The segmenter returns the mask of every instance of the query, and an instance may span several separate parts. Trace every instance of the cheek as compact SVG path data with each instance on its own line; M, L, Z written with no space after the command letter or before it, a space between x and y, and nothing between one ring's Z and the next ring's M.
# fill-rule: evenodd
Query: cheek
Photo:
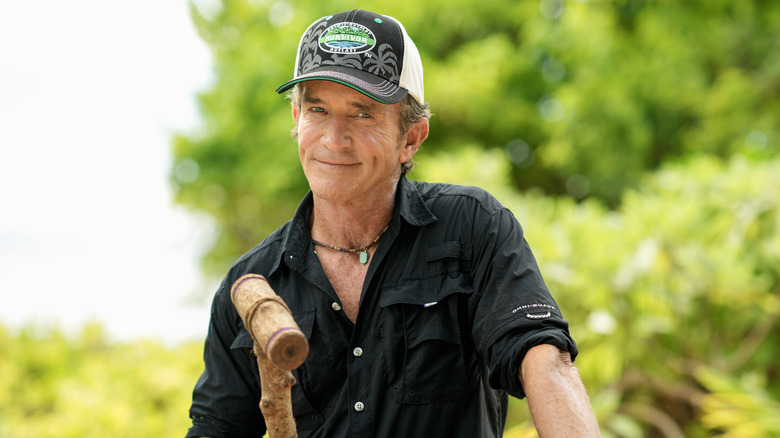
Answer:
M297 132L297 136L299 139L307 136L309 131L308 125L306 121L302 118L299 118L299 119L296 125Z
M316 130L314 130L312 124L301 120L297 126L297 140L301 153L312 143L315 138L314 134Z
M381 150L380 154L386 157L398 157L399 149L398 131L393 129L386 128L384 129L375 129L366 131L366 138L377 150Z
M296 140L297 144L299 158L302 163L305 163L306 159L310 152L312 143L311 138L311 130L306 128L304 124L300 123L298 126L297 136Z

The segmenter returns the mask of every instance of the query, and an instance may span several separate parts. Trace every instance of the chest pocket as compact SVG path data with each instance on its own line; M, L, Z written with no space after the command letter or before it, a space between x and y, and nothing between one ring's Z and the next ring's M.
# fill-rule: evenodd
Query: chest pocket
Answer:
M399 402L417 404L438 402L463 396L471 392L478 382L478 369L468 333L462 333L459 324L459 301L473 291L463 275L456 273L440 275L432 278L409 281L397 286L383 288L379 304L385 315L378 329L384 343L385 361L384 367L391 385L389 393Z
M293 411L298 431L303 431L315 428L324 422L323 414L316 409L309 400L311 399L311 392L317 390L316 383L324 381L320 377L312 375L312 371L321 369L330 370L332 366L327 355L315 350L312 340L312 334L315 321L315 310L293 314L294 319L309 342L310 351L305 362L293 372L297 382L291 389L291 396Z

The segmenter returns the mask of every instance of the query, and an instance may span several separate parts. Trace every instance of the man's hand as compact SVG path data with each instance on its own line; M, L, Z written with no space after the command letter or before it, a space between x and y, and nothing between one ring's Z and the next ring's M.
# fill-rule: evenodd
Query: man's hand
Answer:
M540 437L600 437L600 432L598 424L589 402L587 394L576 367L572 363L569 353L561 351L555 346L543 344L530 349L522 362L519 378L526 394L531 414Z

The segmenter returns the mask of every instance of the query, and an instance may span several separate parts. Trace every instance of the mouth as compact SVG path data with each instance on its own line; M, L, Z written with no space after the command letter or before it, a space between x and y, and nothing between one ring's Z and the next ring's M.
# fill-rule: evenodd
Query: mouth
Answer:
M344 167L355 166L359 163L337 161L325 160L315 159L316 162L322 165L329 166L340 167Z

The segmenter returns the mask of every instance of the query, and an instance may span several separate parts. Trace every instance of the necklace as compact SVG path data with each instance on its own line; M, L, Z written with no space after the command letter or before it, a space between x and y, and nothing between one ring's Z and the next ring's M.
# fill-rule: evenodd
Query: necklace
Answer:
M321 246L332 250L347 253L353 253L360 252L359 259L360 263L364 264L368 263L369 258L368 253L368 249L375 245L381 237L388 229L390 224L388 223L375 239L370 243L364 247L360 248L347 249L329 245L323 243L316 240L312 238L312 243L315 245Z

